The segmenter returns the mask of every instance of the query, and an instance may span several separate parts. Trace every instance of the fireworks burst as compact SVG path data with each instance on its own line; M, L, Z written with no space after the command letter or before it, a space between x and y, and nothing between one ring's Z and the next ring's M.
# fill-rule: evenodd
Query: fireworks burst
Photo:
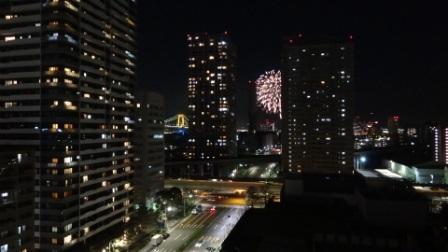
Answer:
M270 70L259 76L255 83L256 85L256 93L257 103L260 108L265 112L271 114L277 114L281 117L281 71Z

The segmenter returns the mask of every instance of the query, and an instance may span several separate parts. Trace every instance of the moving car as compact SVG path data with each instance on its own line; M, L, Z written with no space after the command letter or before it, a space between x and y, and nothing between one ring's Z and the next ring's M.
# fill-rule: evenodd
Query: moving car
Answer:
M161 234L157 234L153 236L152 235L150 244L155 247L161 244L164 238Z
M203 240L198 240L200 241L196 242L195 247L198 248L202 246L203 242Z

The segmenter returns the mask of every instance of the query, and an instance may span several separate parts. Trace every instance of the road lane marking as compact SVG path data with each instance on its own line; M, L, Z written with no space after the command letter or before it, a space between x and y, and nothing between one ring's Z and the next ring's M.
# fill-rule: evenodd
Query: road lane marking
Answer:
M208 216L199 223L200 224L205 226L205 222L211 217L215 215L216 214L209 214Z
M196 215L188 220L188 221L184 223L184 226L192 224L197 222L198 220L203 218L205 216L201 214L200 215Z
M181 234L180 234L173 239L176 240L181 236L183 235Z

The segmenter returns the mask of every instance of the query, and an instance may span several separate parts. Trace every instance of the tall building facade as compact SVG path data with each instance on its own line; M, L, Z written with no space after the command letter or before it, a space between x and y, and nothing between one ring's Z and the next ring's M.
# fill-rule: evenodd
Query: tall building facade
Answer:
M235 66L236 50L227 33L213 35L205 33L198 33L187 35L188 51L188 112L190 135L188 142L188 159L215 159L236 156L236 132L235 109Z
M308 39L300 36L289 38L284 43L282 54L282 107L283 111L282 136L282 161L285 170L291 173L320 174L353 174L353 85L353 44L348 40L335 42L324 39Z
M0 245L0 251L33 251L34 244L33 237L34 215L34 157L31 153L23 152L14 152L10 150L9 151L0 153Z
M389 132L390 140L390 144L393 146L398 146L402 144L402 135L401 137L399 133L400 125L400 117L397 115L392 115L394 116L389 116L387 121L387 125Z
M136 93L135 127L134 134L135 155L134 159L135 171L134 181L135 188L134 195L135 203L141 205L145 205L149 198L155 194L158 190L163 189L165 156L164 147L164 100L163 96L157 93L145 91L140 91Z
M36 152L35 248L40 251L63 251L114 225L128 221L130 212L132 188L130 181L132 177L131 113L134 105L133 88L135 82L136 49L135 32L136 4L134 0L16 0L18 1L0 1L0 148L11 146L31 147Z
M433 143L433 153L434 161L443 163L448 164L448 126L438 126L433 128L433 134L434 138Z

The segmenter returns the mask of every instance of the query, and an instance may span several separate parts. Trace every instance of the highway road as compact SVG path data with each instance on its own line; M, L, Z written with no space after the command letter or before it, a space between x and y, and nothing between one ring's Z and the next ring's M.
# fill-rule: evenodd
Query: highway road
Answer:
M157 252L208 251L207 248L218 248L222 243L243 214L247 206L245 191L250 187L254 187L262 192L266 189L273 196L279 197L281 187L280 183L251 182L204 180L174 179L169 179L165 181L165 187L177 187L188 192L189 191L194 194L196 204L200 204L205 208L202 213L195 215L191 214L182 220L167 232L171 235L157 247L153 248L148 237L148 244L139 252ZM216 206L216 211L210 211L211 206ZM257 205L264 206L264 202Z
M207 251L206 247L219 247L237 221L244 212L244 207L235 207L233 208L218 208L214 211L206 209L200 214L194 215L190 215L173 227L170 232L170 236L157 247L153 248L148 239L148 244L139 252L169 252L192 251ZM202 245L196 249L195 245L199 240L203 240Z
M191 252L211 252L206 248L212 248L217 249L214 251L219 251L218 249L221 245L229 233L233 228L239 220L244 213L246 209L244 208L226 208L216 217L210 225L208 225L201 236L193 242L189 244L191 245L185 250Z

